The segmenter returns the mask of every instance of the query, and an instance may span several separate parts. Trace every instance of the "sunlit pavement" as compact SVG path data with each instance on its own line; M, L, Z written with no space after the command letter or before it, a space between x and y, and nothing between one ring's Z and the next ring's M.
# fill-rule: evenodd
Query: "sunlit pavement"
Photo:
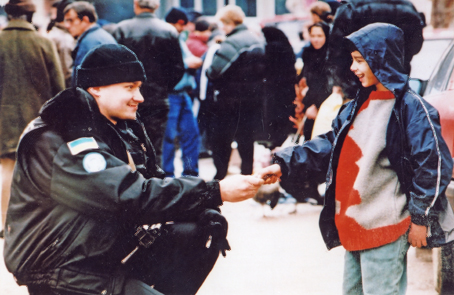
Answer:
M213 270L199 291L198 295L290 295L295 294L322 295L341 295L344 250L341 246L328 252L323 242L318 227L318 218L322 207L303 204L296 205L296 213L289 213L295 210L295 204L279 204L273 211L250 200L240 203L226 203L221 208L229 223L228 239L232 249L225 258L220 256ZM432 264L415 257L415 249L411 248L409 252L408 288L407 295L434 295ZM17 286L11 274L7 272L2 259L0 266L0 294L11 295L28 294L26 288ZM200 176L207 180L211 179L215 172L211 159L200 159ZM238 173L240 160L235 150L230 165L229 173ZM3 258L3 239L0 243L0 253ZM177 161L177 175L181 169L181 163Z

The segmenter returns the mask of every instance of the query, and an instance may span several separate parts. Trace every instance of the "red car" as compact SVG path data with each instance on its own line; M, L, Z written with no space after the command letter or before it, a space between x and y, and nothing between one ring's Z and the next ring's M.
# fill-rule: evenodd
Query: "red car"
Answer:
M439 111L442 128L442 135L450 150L452 157L454 158L454 30L431 30L424 33L425 40L421 52L413 58L410 84L413 89L420 94ZM442 294L451 294L454 289L454 245L449 245L439 249L435 249L434 261L435 278L436 290ZM448 198L453 208L454 206L454 179L453 179L446 192Z

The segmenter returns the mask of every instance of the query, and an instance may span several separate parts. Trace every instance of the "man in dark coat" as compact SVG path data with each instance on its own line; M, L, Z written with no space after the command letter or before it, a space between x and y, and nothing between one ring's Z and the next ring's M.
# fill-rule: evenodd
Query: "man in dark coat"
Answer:
M178 38L178 33L173 26L157 18L154 12L159 6L159 0L134 0L134 11L136 15L134 18L120 22L112 34L119 44L124 45L136 53L139 59L143 63L148 79L144 83L141 89L141 92L145 99L144 103L140 106L139 111L148 134L156 150L157 159L159 164L161 163L163 139L164 137L169 109L168 93L173 90L182 77L185 71L183 60Z
M0 34L0 160L2 171L2 224L4 225L10 192L11 180L15 159L15 154L20 135L28 123L37 116L40 108L44 102L64 89L64 79L54 44L46 38L42 37L31 23L32 18L36 6L29 0L14 0L6 3L5 10L10 21Z
M410 64L412 57L420 51L423 41L422 31L425 26L425 18L423 14L418 12L412 3L407 0L391 0L387 1L367 0L352 0L340 6L337 10L331 31L328 52L328 67L330 70L333 85L340 86L347 98L354 98L359 87L357 80L349 69L352 61L350 54L343 41L344 37L352 33L369 24L377 22L388 23L395 25L403 30L405 38L405 48L404 65L405 73L409 74L411 69Z
M19 144L17 160L6 224L4 256L7 268L21 285L27 285L31 294L112 294L116 295L167 294L195 294L212 268L220 253L230 249L226 240L227 224L218 207L225 201L237 202L252 197L264 181L253 176L237 176L218 182L206 182L196 177L164 179L163 172L156 163L152 144L136 114L139 104L145 101L139 89L146 76L141 63L132 51L121 45L110 44L99 46L90 51L77 69L77 88L69 88L48 101L41 110L39 117L30 123Z
M250 31L243 23L245 16L241 8L234 5L227 5L217 12L217 16L221 21L227 37L215 55L211 64L206 73L208 78L213 81L215 92L214 121L212 133L213 160L217 170L215 179L222 179L226 176L231 152L231 144L234 139L238 144L238 150L241 157L241 174L252 174L253 164L254 141L260 129L264 83L263 79L265 75L265 43L258 35Z

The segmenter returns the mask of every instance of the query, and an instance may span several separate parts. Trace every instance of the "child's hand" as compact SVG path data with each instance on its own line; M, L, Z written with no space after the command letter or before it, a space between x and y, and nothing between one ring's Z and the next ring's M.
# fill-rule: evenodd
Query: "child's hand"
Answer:
M298 84L295 84L295 88L296 100L302 101L306 94L308 89L306 81L306 78L302 78L299 82Z
M297 116L302 114L303 115L304 115L303 111L304 107L304 105L301 100L295 99L293 103L295 106L295 115Z
M311 105L306 111L305 114L309 120L310 119L315 120L317 116L318 112L318 110L316 106L315 105Z
M427 242L426 238L427 234L427 227L422 225L417 225L413 223L411 223L410 229L408 237L408 241L413 247L417 247L420 248L424 246L427 246Z
M271 184L276 182L280 180L280 178L282 175L280 167L278 164L273 164L273 165L263 168L258 171L253 175L259 178L264 180L264 184Z
M294 123L293 129L294 128L295 128L299 131L296 132L299 133L301 135L303 135L303 130L305 121L304 119L304 115L302 118L294 117L290 116L289 119L290 121Z

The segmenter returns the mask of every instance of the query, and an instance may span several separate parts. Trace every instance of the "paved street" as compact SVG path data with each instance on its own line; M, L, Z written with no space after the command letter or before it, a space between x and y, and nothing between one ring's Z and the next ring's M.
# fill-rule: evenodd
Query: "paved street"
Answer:
M341 294L342 271L344 250L340 247L330 251L326 250L318 229L318 217L322 207L303 204L298 204L296 213L288 214L296 208L291 204L280 204L272 211L267 207L263 208L253 200L235 204L227 203L222 207L222 211L229 221L229 228L228 239L233 250L228 252L226 258L220 257L212 272L197 295L274 295L283 294L334 295ZM435 295L433 284L433 275L431 263L417 259L413 247L408 254L409 264L409 283L407 295ZM0 265L0 294L11 295L18 295L27 294L26 288L17 286L12 277L7 271L2 261ZM212 178L214 174L214 168L211 159L204 159L200 161L201 176L206 179ZM232 158L230 172L235 173L239 172L237 153ZM0 250L3 254L3 239L0 243ZM264 211L267 217L263 217Z

